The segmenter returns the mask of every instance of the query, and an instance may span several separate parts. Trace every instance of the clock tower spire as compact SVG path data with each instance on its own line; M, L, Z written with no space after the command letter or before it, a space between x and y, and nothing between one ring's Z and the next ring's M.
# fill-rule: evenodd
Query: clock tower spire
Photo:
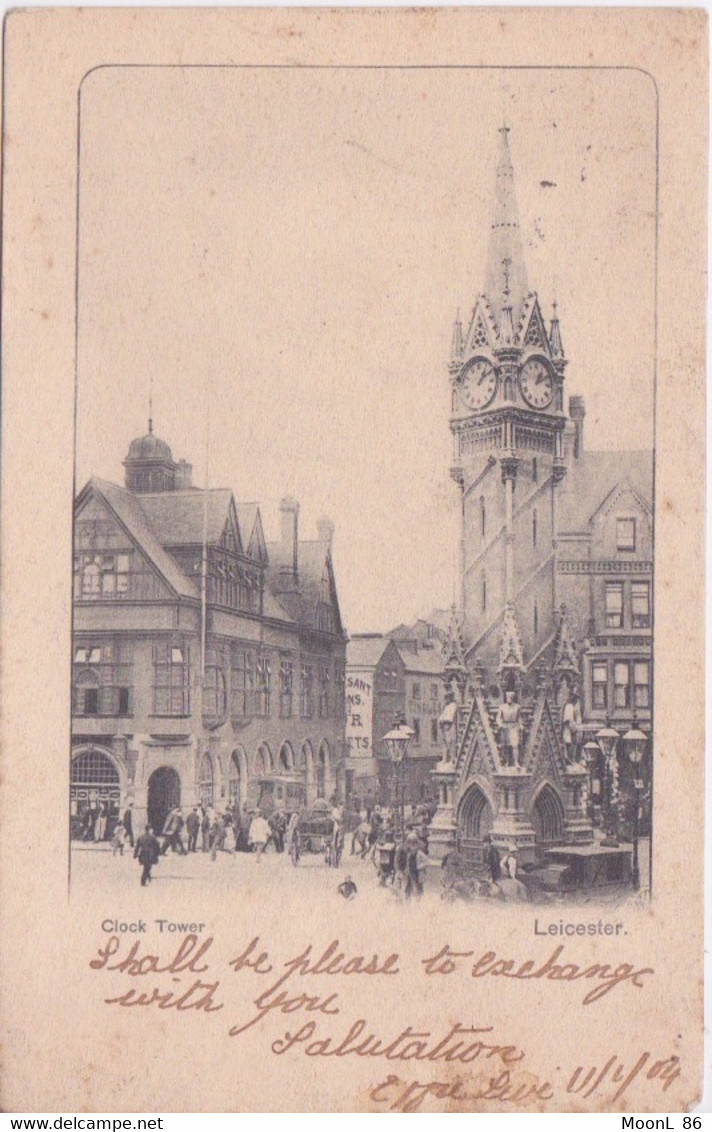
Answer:
M492 219L487 239L483 292L477 297L468 328L456 324L448 367L452 404L450 423L454 445L452 474L461 491L461 592L470 644L468 659L489 662L496 654L505 611L521 632L523 669L539 655L555 631L554 496L565 469L563 459L563 391L566 363L557 313L549 333L535 293L529 290L510 148L510 129L504 125L499 131Z
M509 127L503 125L499 131L499 147L496 167L494 211L490 231L485 276L485 293L489 298L495 320L499 327L504 301L503 292L507 292L511 301L513 319L515 326L521 314L522 305L529 290L514 182L514 174L509 143ZM506 260L506 280L502 273Z

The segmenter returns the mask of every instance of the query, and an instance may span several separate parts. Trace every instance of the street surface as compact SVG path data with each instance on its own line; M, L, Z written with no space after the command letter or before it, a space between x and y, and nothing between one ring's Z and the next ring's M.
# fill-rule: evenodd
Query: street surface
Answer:
M85 894L124 897L133 890L141 907L149 909L158 899L164 906L167 896L183 903L188 896L192 902L203 893L213 898L243 896L255 889L279 902L308 911L318 903L322 908L367 903L372 911L405 903L403 896L390 886L380 887L373 862L348 854L349 838L339 868L326 867L323 854L304 854L295 867L287 853L277 854L271 846L259 862L253 854L220 852L213 862L210 853L192 853L182 856L170 851L153 867L152 883L143 890L140 885L141 867L127 844L123 856L113 856L110 845L73 843L71 857L71 891L73 898ZM612 888L542 897L544 904L556 908L585 904L624 908L627 902L644 899L629 889ZM441 867L434 861L426 871L424 897L407 903L441 909ZM336 887L350 875L359 889L350 902L339 895ZM640 843L641 887L646 891L648 878L648 841ZM503 902L480 898L472 906L458 900L456 907L484 906L495 911ZM541 907L539 902L531 905L516 903L519 910Z

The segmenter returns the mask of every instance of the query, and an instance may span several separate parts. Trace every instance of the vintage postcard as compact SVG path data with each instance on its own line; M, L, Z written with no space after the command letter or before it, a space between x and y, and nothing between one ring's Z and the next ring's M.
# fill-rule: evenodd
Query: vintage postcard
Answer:
M5 19L3 128L2 949L5 1111L308 1112L686 1112L702 1095L703 595L707 109L707 16L691 9L156 10L17 10Z

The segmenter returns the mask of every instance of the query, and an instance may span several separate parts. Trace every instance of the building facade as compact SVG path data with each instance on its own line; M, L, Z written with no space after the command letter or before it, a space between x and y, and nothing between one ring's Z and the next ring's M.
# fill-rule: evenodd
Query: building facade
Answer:
M434 797L432 773L440 759L442 750L442 737L439 730L439 720L444 707L444 681L445 657L439 648L418 647L417 641L401 641L397 647L404 665L405 700L403 714L405 721L414 732L408 748L406 764L406 802L413 804L429 801Z
M450 697L440 722L447 739L445 755L433 774L439 800L435 839L439 853L456 843L476 858L487 834L502 845L515 845L524 859L536 859L547 846L593 843L596 823L610 817L612 774L618 791L635 774L618 742L610 763L584 747L608 721L621 737L634 726L650 733L652 694L652 453L589 451L584 441L585 404L580 396L566 396L568 366L556 304L547 326L537 294L530 290L516 203L508 128L500 131L494 206L483 291L476 299L469 325L455 320L449 369L453 447L452 477L459 488L460 516L460 608L453 610L447 650L446 679Z
M396 720L404 720L413 731L405 765L403 785L406 804L413 804L431 798L433 791L431 773L440 758L441 748L438 721L444 705L444 655L438 650L419 647L416 639L402 640L398 644L387 636L369 634L352 636L347 645L346 694L347 709L346 740L349 753L346 766L347 798L356 802L371 801L389 804L395 800L393 768L383 737L392 729Z
M345 643L331 558L332 524L321 522L317 540L299 539L297 502L288 498L281 503L282 535L276 543L266 543L258 505L237 503L230 490L193 488L190 464L174 461L169 446L153 433L150 421L148 434L132 442L126 458L124 487L93 477L79 494L75 503L74 543L71 806L72 837L86 837L98 810L107 813L107 835L122 808L132 803L137 828L146 822L159 830L172 806L300 806L335 793L344 758Z

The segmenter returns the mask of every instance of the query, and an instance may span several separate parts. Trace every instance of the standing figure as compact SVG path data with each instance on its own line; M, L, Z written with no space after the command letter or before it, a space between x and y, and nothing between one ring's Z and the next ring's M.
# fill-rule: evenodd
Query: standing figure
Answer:
M210 833L211 824L209 812L203 806L201 824L202 846L202 851L206 853L209 849Z
M103 802L100 808L94 831L94 838L95 842L105 840L108 815L108 806Z
M286 829L286 816L280 807L270 816L269 825L271 832L272 839L274 843L276 851L281 854L284 850L284 837Z
M131 848L134 848L133 815L133 803L129 802L123 816L123 823L127 839Z
M488 871L490 880L496 884L499 880L501 875L500 854L498 850L492 843L491 837L489 834L485 836L483 846L484 852L483 859Z
M98 813L90 803L90 805L85 812L83 822L84 828L83 841L90 841L94 840L94 830Z
M217 851L225 851L226 848L227 828L224 817L216 813L210 830L211 856L212 861L216 861Z
M578 736L582 726L582 713L578 694L575 689L570 692L562 714L562 738L566 762L569 766L576 761L576 752Z
M243 836L241 812L239 804L236 800L231 808L232 820L232 825L234 840L234 847L236 852L242 849Z
M257 810L250 826L249 833L249 843L256 855L258 864L260 862L262 854L271 835L270 827L259 809Z
M409 898L414 895L419 898L423 894L425 871L429 863L427 856L423 851L420 840L415 832L411 831L406 838L404 845L406 854L405 869L405 897Z
M298 827L299 821L299 815L297 811L293 811L290 816L286 831L285 840L285 846L287 853L291 854L295 833Z
M118 821L114 829L112 840L112 855L116 855L118 853L123 857L124 846L126 839L126 832L124 823L122 821Z
M197 840L201 822L197 807L194 807L186 819L186 827L188 835L188 852L197 852Z
M145 833L138 838L135 845L134 856L142 866L141 885L144 886L151 881L151 870L154 864L159 860L160 852L160 846L158 840L154 835L150 826L146 826Z
M355 829L352 838L351 855L354 855L358 850L362 859L367 856L371 843L371 835L372 829L371 824L368 820L364 818Z
M514 881L516 878L518 862L517 857L517 849L515 845L510 845L504 858L501 863L504 878L510 877Z
M501 703L498 710L496 722L499 729L503 764L509 767L520 766L521 710L514 690L510 690L505 693L505 701Z

